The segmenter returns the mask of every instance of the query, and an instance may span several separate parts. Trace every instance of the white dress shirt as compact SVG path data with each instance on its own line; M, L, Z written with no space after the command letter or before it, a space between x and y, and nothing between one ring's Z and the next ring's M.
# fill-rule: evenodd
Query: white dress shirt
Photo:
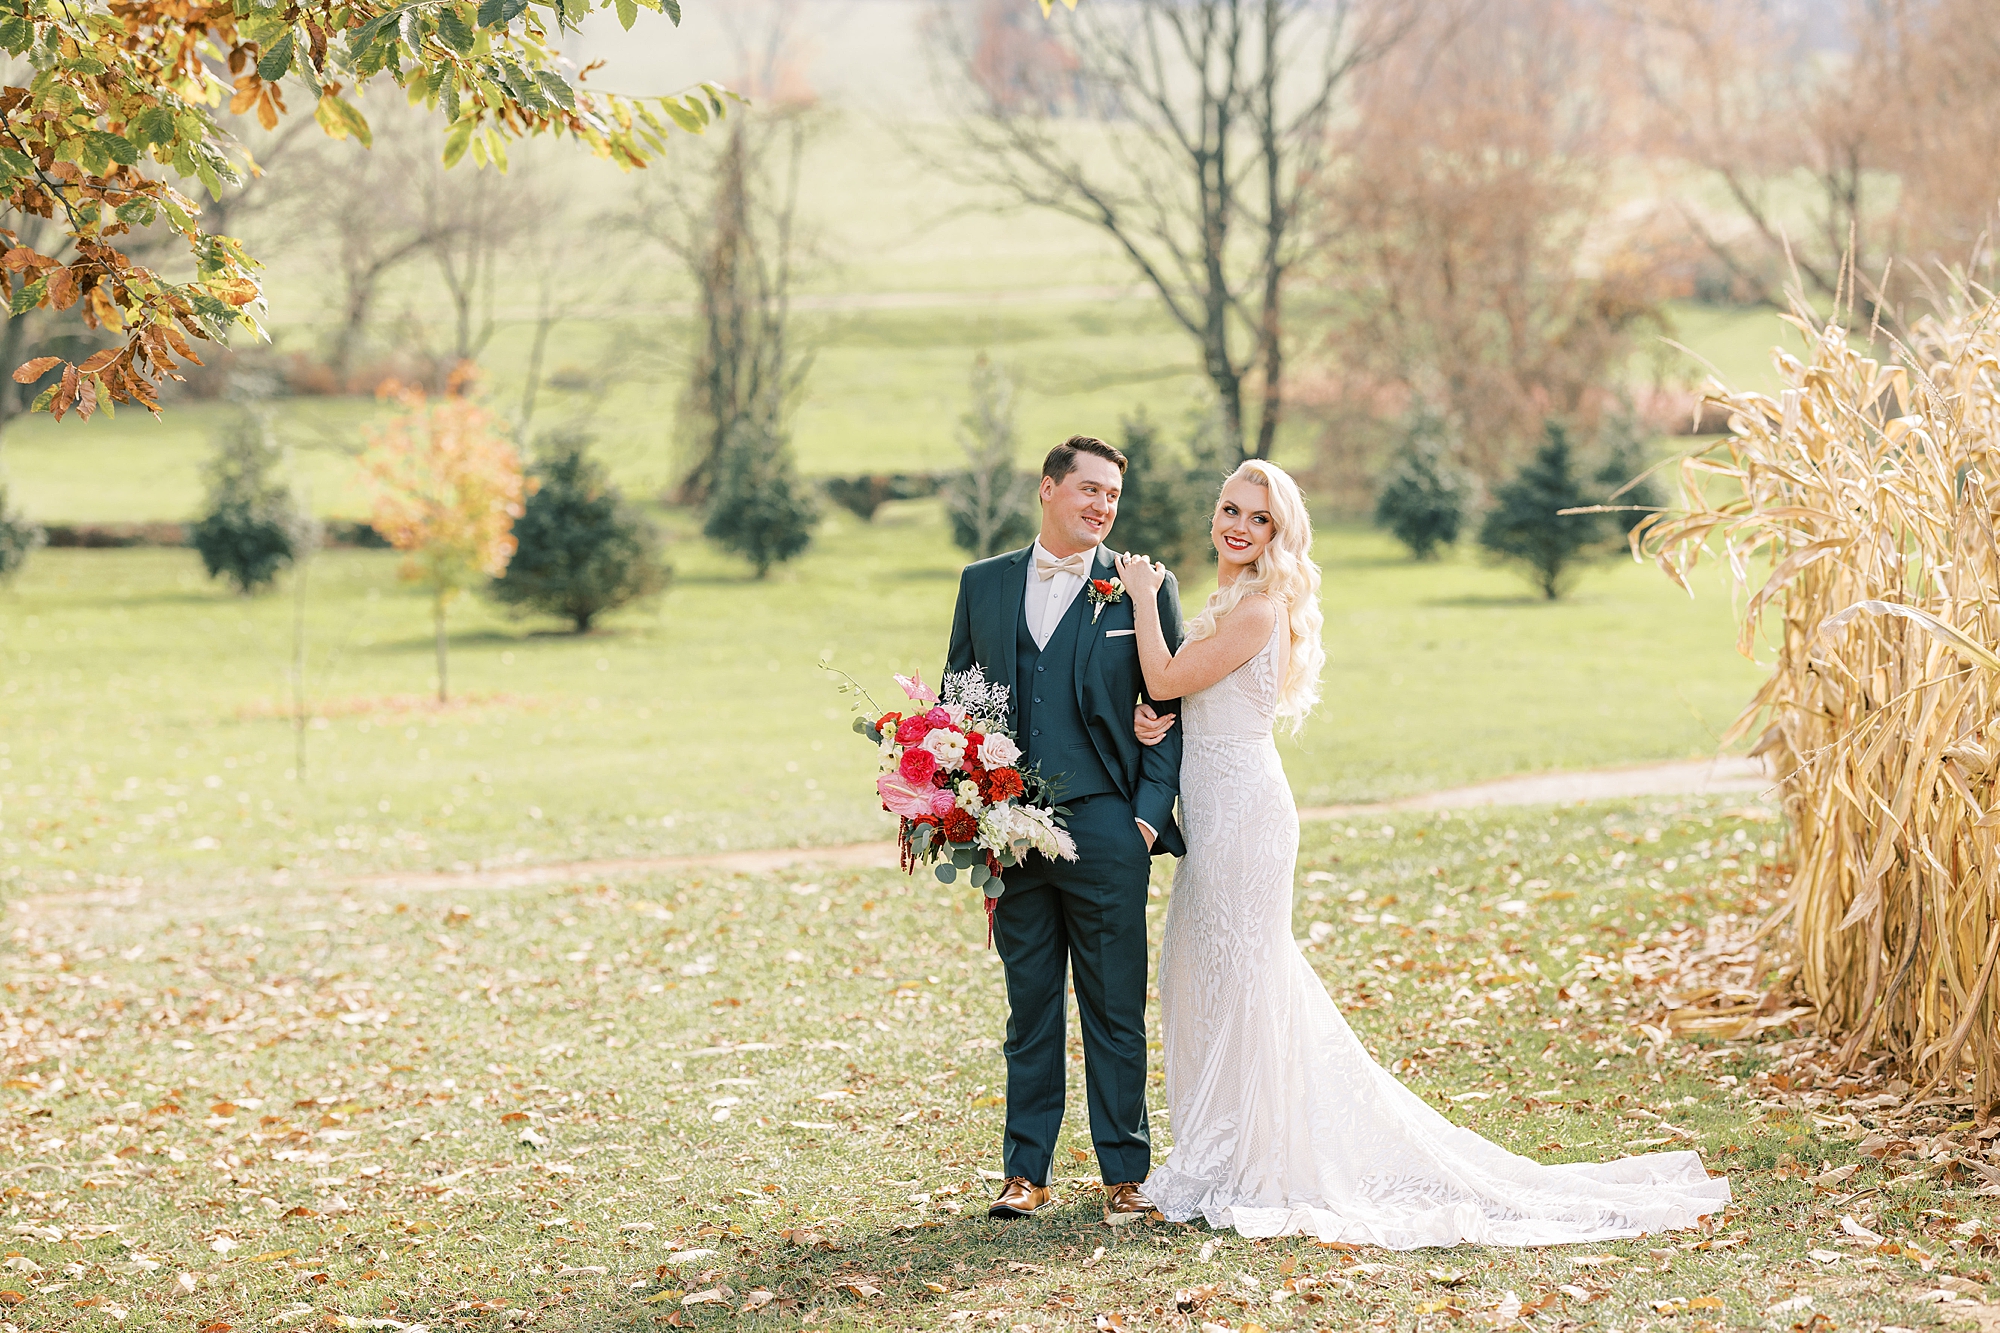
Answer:
M1060 571L1045 580L1031 567L1026 583L1024 611L1029 631L1038 648L1044 648L1084 585L1085 577ZM1037 538L1031 549L1030 557L1032 564L1053 563L1056 558L1044 549ZM1083 554L1093 567L1095 562L1096 547Z

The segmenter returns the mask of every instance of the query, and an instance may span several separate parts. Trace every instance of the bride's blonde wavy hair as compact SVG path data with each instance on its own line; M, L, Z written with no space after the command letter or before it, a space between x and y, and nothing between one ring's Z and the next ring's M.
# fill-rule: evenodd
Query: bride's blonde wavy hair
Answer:
M1294 734L1320 698L1320 676L1326 658L1322 643L1323 615L1320 605L1321 571L1310 556L1313 532L1303 493L1297 483L1281 467L1253 458L1242 463L1223 483L1242 478L1266 491L1274 532L1262 555L1230 585L1213 593L1199 615L1187 627L1186 637L1190 642L1215 635L1218 623L1247 595L1269 595L1286 615L1290 633L1288 668L1279 692L1278 715L1290 718Z

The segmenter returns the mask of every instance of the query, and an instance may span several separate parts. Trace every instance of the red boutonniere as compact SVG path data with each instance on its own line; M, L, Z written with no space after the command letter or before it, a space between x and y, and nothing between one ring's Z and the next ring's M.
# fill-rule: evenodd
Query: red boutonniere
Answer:
M1105 607L1122 600L1125 590L1120 579L1092 579L1084 590L1093 607L1091 623L1095 623Z

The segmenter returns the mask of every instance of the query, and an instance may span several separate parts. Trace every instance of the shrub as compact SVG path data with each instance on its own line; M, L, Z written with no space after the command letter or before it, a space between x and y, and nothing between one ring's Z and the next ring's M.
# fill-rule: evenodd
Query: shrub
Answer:
M1560 513L1564 510L1592 505L1596 500L1576 474L1567 430L1559 421L1545 422L1544 442L1533 457L1494 493L1494 505L1482 522L1478 541L1493 557L1520 565L1546 599L1555 600L1566 590L1573 577L1575 563L1602 538L1601 515Z
M568 619L579 634L588 631L597 615L657 594L666 586L671 572L661 559L661 534L608 480L603 466L590 456L585 436L545 437L529 473L536 483L512 529L517 547L502 576L488 586L492 597L513 608L543 612Z
M297 559L305 524L286 486L272 474L279 459L258 420L245 414L219 441L207 468L208 492L203 515L188 529L188 542L198 551L210 578L227 578L242 594L252 594L271 586L280 571Z
M11 581L21 570L34 550L44 544L45 536L43 529L9 507L5 485L0 485L0 585Z
M1148 556L1181 570L1212 549L1207 539L1214 487L1210 474L1215 466L1187 466L1170 456L1163 434L1143 408L1121 422L1120 448L1128 460L1114 529L1119 547ZM1198 450L1201 440L1198 430L1190 443L1190 453Z
M951 480L946 493L954 543L979 560L1022 545L1033 537L1038 527L1033 498L1037 492L1035 478L1015 467L1016 440L1012 381L1007 372L982 354L976 357L971 374L972 406L962 418L958 439L967 468Z
M868 474L859 476L827 478L822 485L829 499L865 521L871 521L880 505L893 500L908 500L936 494L939 488L936 477L923 474Z
M513 531L530 485L502 423L487 409L459 395L432 400L419 387L386 385L382 395L404 409L399 415L369 430L370 443L360 462L374 492L372 525L403 557L398 576L431 592L439 703L448 701L448 608L460 591L503 574L515 550Z
M1478 488L1471 473L1456 463L1457 445L1445 421L1434 412L1419 410L1405 425L1397 457L1383 478L1377 499L1374 521L1401 542L1416 560L1430 560L1457 542Z
M710 497L704 531L709 538L751 562L759 579L766 577L772 565L793 559L807 548L821 516L820 496L797 473L788 440L747 417L737 423L719 462L715 484Z

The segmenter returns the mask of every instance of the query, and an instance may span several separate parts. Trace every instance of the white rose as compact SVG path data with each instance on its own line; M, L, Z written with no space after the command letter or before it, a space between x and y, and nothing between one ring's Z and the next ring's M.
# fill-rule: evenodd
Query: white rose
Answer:
M1014 741L1003 735L988 735L981 744L981 764L988 769L1012 766L1021 756L1021 750Z
M963 759L967 742L962 734L939 727L928 733L920 744L921 748L933 754L942 768L949 769L957 768Z

